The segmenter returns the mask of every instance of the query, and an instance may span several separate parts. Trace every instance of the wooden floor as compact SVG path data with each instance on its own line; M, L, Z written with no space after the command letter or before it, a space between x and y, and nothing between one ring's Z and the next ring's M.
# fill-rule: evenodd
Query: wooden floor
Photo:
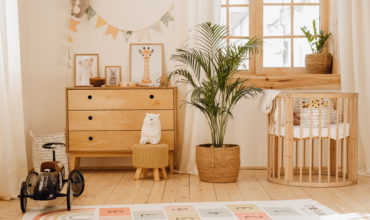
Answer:
M143 203L158 203L193 202L257 200L280 200L303 199L313 199L325 205L338 212L343 213L353 212L370 213L370 177L358 176L358 184L352 186L335 188L316 188L290 187L271 183L266 180L266 170L242 170L239 179L237 183L221 184L215 184L200 182L198 177L186 174L177 174L171 175L167 181L154 182L150 179L135 181L133 180L134 172L130 171L114 170L110 171L105 170L103 171L83 171L86 182L85 192L79 197L73 199L73 205L78 206ZM0 201L0 219L21 219L22 215L20 209L19 200L12 200L10 201ZM28 208L54 205L65 206L66 202L65 198L59 198L53 201L44 202L28 200Z

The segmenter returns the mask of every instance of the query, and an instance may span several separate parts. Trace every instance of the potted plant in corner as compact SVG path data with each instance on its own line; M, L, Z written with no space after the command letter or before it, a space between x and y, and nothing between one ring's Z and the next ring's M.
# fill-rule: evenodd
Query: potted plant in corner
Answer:
M301 26L301 30L304 34L307 39L312 51L312 54L307 54L305 57L305 63L307 72L312 73L329 73L332 61L332 57L330 53L323 53L322 51L325 45L325 43L330 36L331 35L330 33L326 34L325 35L323 30L321 30L318 34L316 27L316 23L314 19L313 22L313 34L308 30L306 26L302 27Z
M262 43L261 39L256 37L252 38L244 45L239 46L234 44L225 45L225 38L227 35L226 27L206 22L199 25L194 29L196 43L194 47L185 47L177 50L171 59L180 62L179 68L169 74L168 82L171 78L179 78L184 83L190 86L191 89L187 96L186 103L195 107L203 113L208 122L213 143L196 145L196 160L199 176L201 181L210 182L235 182L238 178L240 167L240 147L235 144L224 144L224 140L225 134L229 120L233 117L233 109L238 102L244 98L251 98L261 92L261 89L245 85L247 79L235 78L235 73L249 54L258 52L258 46Z

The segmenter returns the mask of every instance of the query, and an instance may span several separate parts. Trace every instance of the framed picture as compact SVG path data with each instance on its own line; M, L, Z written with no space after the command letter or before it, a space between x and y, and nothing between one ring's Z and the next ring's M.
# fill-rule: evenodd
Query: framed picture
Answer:
M106 86L119 86L119 84L121 80L121 66L105 66L105 70Z
M137 43L133 44L130 44L130 81L137 82L141 85L148 85L155 82L156 79L162 77L163 67L163 44L150 44L152 43L142 44Z
M90 83L89 79L91 78L98 77L99 75L99 54L75 54L74 57L74 68L75 86L91 86Z

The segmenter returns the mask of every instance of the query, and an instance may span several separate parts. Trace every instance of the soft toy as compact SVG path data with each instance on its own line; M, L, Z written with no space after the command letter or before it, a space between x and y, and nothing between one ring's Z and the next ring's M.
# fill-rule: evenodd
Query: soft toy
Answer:
M158 144L160 140L161 136L161 122L160 124L159 114L155 114L147 113L143 123L141 135L140 144L144 144L148 143L153 144Z
M88 0L71 0L72 8L71 15L72 15L77 18L79 18L83 16L83 15L87 10L89 6L89 4Z

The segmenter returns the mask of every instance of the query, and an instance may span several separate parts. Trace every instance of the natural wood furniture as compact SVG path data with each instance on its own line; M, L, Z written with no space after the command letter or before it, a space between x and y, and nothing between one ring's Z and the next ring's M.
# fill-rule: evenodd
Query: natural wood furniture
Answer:
M159 168L161 171L162 178L167 179L167 174L165 169L168 165L168 144L137 144L133 146L133 165L137 168L134 179L137 180L141 179L142 173L144 178L147 176L148 169L153 169L153 173L154 181L160 181L159 172Z
M287 92L279 94L274 101L272 110L268 116L268 180L275 183L297 186L330 187L350 185L357 183L357 163L358 121L358 94L350 93L302 93ZM330 103L326 109L320 107L313 111L313 108L308 108L310 112L307 116L307 105L305 110L306 114L303 114L303 102L312 101L318 99ZM293 125L294 113L300 121L299 125ZM309 117L308 127L303 121L307 122L307 118L304 119L301 117ZM324 124L324 118L323 111L327 120ZM335 113L335 119L331 114ZM313 118L320 119L315 121Z
M66 136L67 150L70 154L70 169L74 169L79 166L79 159L82 157L132 157L132 146L140 141L141 127L146 113L156 113L160 114L162 130L161 142L168 144L169 148L169 163L171 172L174 172L174 152L176 148L177 138L176 118L177 110L177 92L176 87L160 87L156 88L148 87L104 87L100 88L88 87L76 87L72 88L66 88Z

